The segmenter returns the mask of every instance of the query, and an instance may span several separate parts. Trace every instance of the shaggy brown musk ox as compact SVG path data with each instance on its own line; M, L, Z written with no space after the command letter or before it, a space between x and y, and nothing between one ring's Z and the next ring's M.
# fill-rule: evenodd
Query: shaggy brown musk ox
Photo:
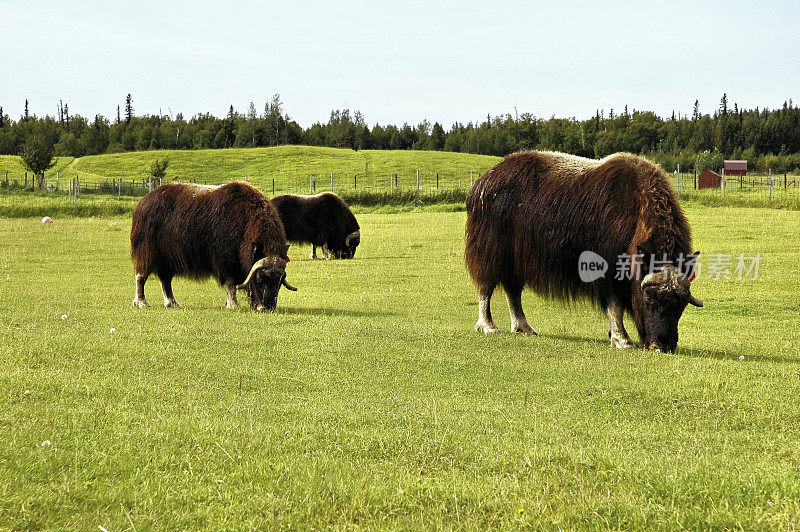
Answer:
M291 290L297 290L286 282L287 245L282 224L276 209L260 191L247 183L232 182L221 186L208 186L185 183L171 183L160 186L146 195L134 209L131 233L131 252L136 278L136 295L132 305L139 307L149 307L143 291L148 275L155 273L160 280L166 307L179 307L171 288L172 279L175 275L199 279L213 275L227 292L226 308L237 307L236 289L246 289L252 310L274 310L281 285Z
M525 286L546 297L568 301L580 297L589 298L608 314L610 344L620 348L636 347L622 325L625 310L633 316L643 347L673 352L678 342L678 321L687 304L703 306L690 292L690 283L697 254L692 252L690 227L663 170L645 159L629 154L616 154L599 161L553 152L525 151L509 155L475 182L467 195L466 265L480 296L476 330L486 333L498 332L490 312L490 299L498 283L505 289L510 310L512 329L517 332L536 334L527 321L521 305L521 292ZM592 252L606 262L609 271L592 282L583 282L579 270L579 259L584 252ZM629 272L615 272L615 266L628 263Z
M287 241L312 244L311 258L316 259L316 248L321 246L324 259L329 259L328 251L336 258L353 258L360 241L360 227L354 215L344 201L338 195L329 192L312 195L278 195L271 200L279 212L285 230Z

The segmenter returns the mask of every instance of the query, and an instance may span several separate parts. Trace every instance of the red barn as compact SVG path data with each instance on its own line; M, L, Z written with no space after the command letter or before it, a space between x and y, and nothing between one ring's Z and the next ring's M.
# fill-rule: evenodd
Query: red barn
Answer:
M720 188L721 184L721 176L715 172L710 170L706 170L698 176L698 189L713 188Z
M724 160L724 171L726 176L745 176L747 173L747 160Z

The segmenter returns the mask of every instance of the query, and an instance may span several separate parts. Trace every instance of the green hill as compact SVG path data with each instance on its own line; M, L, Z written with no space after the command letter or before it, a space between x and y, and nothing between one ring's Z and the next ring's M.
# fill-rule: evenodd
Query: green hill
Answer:
M157 158L169 157L170 162L166 179L212 184L218 184L233 180L247 180L270 194L274 178L276 193L288 192L307 193L311 190L311 175L314 180L314 191L330 190L332 173L334 191L362 191L385 192L390 190L390 174L396 174L396 186L401 190L416 190L416 174L420 172L420 190L433 191L438 186L440 190L467 189L472 178L476 178L499 161L498 157L448 152L389 150L356 150L299 146L282 146L269 148L177 151L173 150L109 154L76 158L60 158L57 163L47 174L48 183L54 183L57 171L61 179L78 177L85 187L121 179L126 183L133 181L141 182L148 177L150 164ZM0 156L0 177L23 182L24 169L18 156Z

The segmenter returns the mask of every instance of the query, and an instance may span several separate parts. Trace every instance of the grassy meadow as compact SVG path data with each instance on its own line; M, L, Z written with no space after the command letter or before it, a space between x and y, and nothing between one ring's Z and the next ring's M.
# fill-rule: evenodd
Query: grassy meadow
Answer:
M32 218L0 219L0 529L174 529L359 528L374 529L485 528L796 529L800 523L800 283L799 212L765 209L717 208L688 204L697 249L707 254L762 255L758 280L697 280L692 287L706 308L686 310L677 354L614 350L606 342L606 319L584 303L567 308L526 293L522 302L539 337L475 334L476 297L463 265L464 212L361 213L362 243L353 261L310 261L308 247L292 247L287 279L299 292L282 291L274 315L223 309L224 291L213 282L174 281L174 291L183 309L163 309L157 280L151 278L145 291L153 309L133 310L133 276L129 256L129 216L57 217L51 226ZM495 320L508 332L508 312L501 292L494 299Z
M247 180L269 195L288 193L302 194L331 190L344 197L349 204L365 206L443 203L463 205L465 192L473 180L497 163L500 157L448 152L399 150L361 150L300 146L279 146L270 148L240 149L149 151L57 159L55 166L46 173L47 185L54 186L59 175L60 193L39 194L36 202L20 202L6 189L0 196L0 216L14 217L51 214L78 215L120 214L131 211L139 197L146 193L150 164L157 158L169 157L170 161L166 179L219 185L232 180ZM682 173L679 187L677 174L668 174L673 186L680 191L683 202L706 206L762 207L800 210L800 189L797 176L789 176L785 188L782 175L774 175L771 198L766 176L751 174L740 183L738 178L730 177L724 194L720 189L694 190L694 173ZM0 154L0 181L24 183L24 168L19 157ZM82 195L76 210L66 200L69 179L80 179ZM119 190L124 205L107 203ZM419 196L417 192L417 169L420 173ZM122 180L121 191L116 185Z
M498 162L502 158L482 155L429 151L383 150L360 150L299 146L280 146L268 148L197 150L170 150L109 154L76 158L59 158L56 165L47 172L48 183L54 183L58 171L60 176L77 177L86 184L117 180L140 182L148 177L150 164L157 158L170 157L167 179L212 184L218 184L233 180L247 180L265 191L271 192L274 178L277 192L308 193L310 189L310 176L314 176L316 191L330 190L330 174L334 173L334 190L371 189L383 191L390 188L390 173L397 174L397 186L407 190L416 187L416 171L421 174L421 189L435 189L438 172L440 188L469 188L471 170L475 179ZM0 179L9 171L9 180L22 179L24 169L19 158L14 156L0 156Z

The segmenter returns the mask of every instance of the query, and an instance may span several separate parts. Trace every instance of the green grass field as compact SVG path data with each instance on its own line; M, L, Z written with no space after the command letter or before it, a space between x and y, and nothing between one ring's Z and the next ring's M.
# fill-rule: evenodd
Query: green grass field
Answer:
M231 180L249 180L268 195L287 193L303 194L331 190L343 196L351 205L417 204L417 169L420 173L419 190L423 203L464 203L464 194L474 179L497 163L500 157L447 152L392 150L354 150L303 146L281 146L271 148L134 152L58 159L55 166L46 173L47 183L54 187L58 174L60 188L65 197L69 180L78 177L84 193L99 189L110 197L119 189L113 185L123 180L122 196L131 196L126 200L129 205L148 190L146 185L150 164L157 158L170 157L167 180L193 181L210 184L221 184ZM695 190L694 173L681 175L681 199L694 204L709 206L765 207L800 210L800 187L796 186L798 177L790 175L784 188L783 175L774 175L771 198L765 176L751 174L741 188L737 178L729 178L727 190ZM32 211L30 202L21 209L11 207L7 192L0 195L0 209L5 208L5 216L30 216L45 212L51 203L56 214L119 213L126 209L118 205L91 205L93 194L84 194L81 208L69 210L66 202L43 200L39 201L40 210ZM0 156L0 180L24 183L24 169L18 156ZM676 174L669 174L673 187L678 188Z
M315 191L330 190L330 174L334 173L334 190L371 189L383 191L390 188L390 173L397 173L397 187L408 190L416 187L416 170L420 171L422 189L435 190L438 172L440 188L469 188L471 170L475 179L502 159L498 157L445 152L392 150L354 150L303 146L280 146L271 148L212 150L173 150L124 153L61 159L46 175L50 184L56 181L56 172L71 179L77 176L84 184L89 184L121 179L127 182L135 180L140 182L149 176L149 166L157 158L169 157L168 179L214 184L219 184L232 180L247 180L271 194L273 178L277 192L309 193L311 187L310 175L315 177ZM10 179L21 180L25 171L18 156L0 156L0 178L4 179L7 171Z
M50 226L31 218L0 218L0 529L212 529L323 528L410 529L451 528L796 529L800 523L800 332L800 249L796 246L800 212L765 209L711 208L688 205L697 248L705 253L763 255L758 281L696 281L692 291L705 302L705 309L688 308L681 322L677 354L612 350L605 340L606 320L583 303L568 309L526 293L523 304L539 338L504 333L488 337L473 332L477 301L463 265L464 213L360 214L363 240L355 261L309 261L307 247L291 248L287 279L300 291L281 292L276 314L223 310L224 291L213 283L176 280L173 288L184 309L164 310L156 280L146 286L152 309L134 310L127 217L59 218ZM509 328L503 296L495 298L495 319Z

